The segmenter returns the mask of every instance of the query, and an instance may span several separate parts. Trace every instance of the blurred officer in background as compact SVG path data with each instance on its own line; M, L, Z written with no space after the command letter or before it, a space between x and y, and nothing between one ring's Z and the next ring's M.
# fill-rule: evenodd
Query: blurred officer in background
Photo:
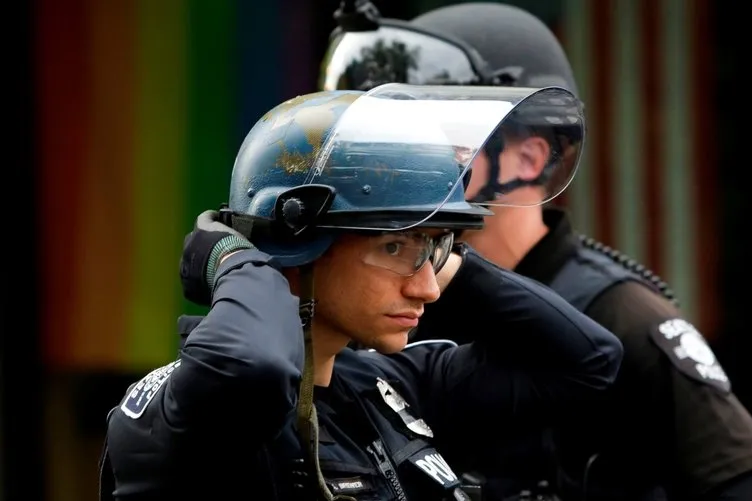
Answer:
M492 262L550 286L573 305L616 334L625 345L625 360L607 406L585 411L566 428L557 430L553 449L555 472L547 471L546 452L552 441L542 436L542 445L533 437L520 437L518 449L507 449L497 467L488 482L500 498L543 475L565 499L610 500L752 500L752 418L733 394L730 382L701 333L683 317L665 283L642 266L613 249L574 232L565 211L556 208L524 207L516 203L551 177L546 165L548 152L538 136L510 138L499 133L476 155L465 195L470 201L509 200L505 207L496 205L483 230L466 232L462 238ZM344 3L336 14L340 27L333 33L320 78L323 89L366 89L390 81L426 84L532 87L559 86L577 92L570 65L556 37L540 20L520 8L494 3L466 3L432 10L409 22L381 18L370 2ZM440 334L461 343L472 342L476 332L445 324L446 332L432 328L418 329L417 340ZM456 324L462 324L470 315L470 302L457 306Z
M392 84L370 93L334 91L297 97L279 105L260 119L242 144L233 169L228 208L199 215L195 230L187 236L180 268L184 294L194 302L211 306L206 318L183 317L180 327L187 335L178 359L134 384L110 415L102 472L102 498L124 500L296 500L465 501L478 498L470 485L467 489L439 451L444 447L471 452L489 438L498 423L535 422L548 426L576 403L598 398L615 379L623 348L613 335L540 284L497 267L471 250L453 247L454 233L482 227L488 209L465 201L462 180L467 164L458 165L457 152L476 149L516 108L561 105L581 130L585 124L576 97L564 90L518 92L512 89L420 87ZM452 304L474 297L471 313L504 327L506 336L475 336L475 342L460 347L446 340L405 346L427 303ZM562 192L577 165L560 163L563 178L539 203ZM436 309L440 325L456 314L445 305ZM347 349L352 340L373 351Z

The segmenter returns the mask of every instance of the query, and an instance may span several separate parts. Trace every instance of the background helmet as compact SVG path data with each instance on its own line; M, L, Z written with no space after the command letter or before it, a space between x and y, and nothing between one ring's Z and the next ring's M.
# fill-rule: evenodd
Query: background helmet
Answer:
M399 131L399 123L387 128L379 121L379 113L371 114L365 94L357 91L329 91L300 96L282 103L264 115L247 135L236 158L232 173L229 206L223 210L223 216L235 229L247 235L258 248L274 257L285 267L299 266L310 263L322 255L331 244L338 232L398 230L414 224L459 230L481 228L488 210L466 203L462 189L450 189L459 182L461 171L455 151L438 128L431 130L424 126L409 136ZM396 92L379 106L399 106L398 100L413 97ZM379 132L389 133L392 128L397 128L391 140ZM405 122L407 115L393 117L396 122Z
M537 88L551 86L563 87L576 95L577 89L566 54L553 32L539 19L523 9L505 4L486 2L472 2L442 7L423 14L410 21L382 18L370 2L360 2L357 10L345 13L340 10L335 15L339 25L332 33L320 76L320 87L324 90L345 89L366 90L387 82L435 85L509 85Z
M516 7L495 3L466 3L440 8L421 15L409 22L382 18L369 2L360 2L358 9L345 15L336 15L340 25L332 34L329 49L322 65L321 86L325 89L369 89L387 82L436 85L474 85L528 87L537 88L554 86L566 89L575 95L577 91L568 60L556 37L544 23L530 13ZM582 103L564 99L552 99L547 105L519 107L505 122L501 131L508 136L540 135L548 140L552 150L552 160L539 177L533 180L514 179L504 184L498 182L500 166L498 158L504 146L503 133L492 136L485 146L490 168L489 181L473 201L479 203L493 200L522 186L547 184L556 175L554 167L572 145L581 148L584 138Z
M577 89L570 64L562 47L555 35L541 20L525 10L514 6L489 2L472 2L442 7L423 14L413 19L410 24L420 28L455 38L472 47L494 74L500 77L500 84L528 87L539 87L556 86L565 88L576 95Z

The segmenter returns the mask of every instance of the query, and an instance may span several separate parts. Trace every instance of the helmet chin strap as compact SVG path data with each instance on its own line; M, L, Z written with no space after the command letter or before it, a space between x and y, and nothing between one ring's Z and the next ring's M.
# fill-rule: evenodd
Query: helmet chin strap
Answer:
M488 179L475 196L468 200L470 203L484 203L494 201L498 195L502 195L507 194L519 188L527 186L539 186L545 184L545 168L542 173L534 179L528 180L524 180L518 177L504 183L499 183L499 177L501 168L500 161L500 155L504 148L503 140L499 135L495 135L484 147L489 163L489 168Z
M314 364L312 340L312 322L315 311L313 268L314 264L310 263L300 267L300 315L303 327L305 352L304 366L297 407L297 422L299 436L312 461L318 487L321 494L326 501L357 501L349 496L333 494L329 489L322 473L319 458L319 429L316 408L314 404Z

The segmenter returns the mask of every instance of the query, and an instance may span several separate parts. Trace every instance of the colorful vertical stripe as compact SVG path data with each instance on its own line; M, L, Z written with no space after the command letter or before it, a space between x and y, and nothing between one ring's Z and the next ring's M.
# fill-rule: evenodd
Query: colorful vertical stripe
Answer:
M717 328L717 305L718 239L713 236L713 228L717 226L716 174L713 170L712 111L708 102L711 89L709 35L711 5L709 0L638 0L614 0L607 2L595 0L565 0L563 4L561 36L572 62L587 112L588 124L587 152L581 169L567 196L578 228L635 257L657 272L673 286L688 317L698 324L707 337L715 337Z
M236 151L245 134L260 115L286 97L293 86L287 85L278 60L293 34L285 33L277 16L288 5L271 0L207 2L186 0L103 2L95 0L70 0L63 5L52 0L36 1L36 80L41 220L45 311L43 320L45 357L52 368L92 370L142 370L173 358L177 344L175 320L180 311L192 311L181 298L177 272L183 234L190 229L196 213L226 201L228 182Z
M186 84L188 59L184 49L188 28L186 21L188 13L182 0L168 0L157 2L138 0L135 33L137 70L133 90L136 101L136 122L134 144L135 158L128 171L132 177L134 189L132 204L124 201L132 210L134 240L128 256L135 265L130 276L132 283L130 293L126 300L125 314L120 332L114 337L122 341L120 366L135 360L144 365L158 365L175 346L174 336L162 334L174 330L175 320L169 316L178 310L180 303L175 287L177 247L184 229L184 195L179 189L188 185L186 170L189 156L187 128L188 118L188 91Z
M564 44L571 65L581 98L586 102L585 108L588 121L585 149L576 176L566 191L567 205L571 211L573 219L577 224L579 230L590 235L595 235L595 194L592 154L592 144L598 139L598 131L592 127L592 106L586 98L593 94L591 79L593 52L593 24L588 13L589 0L568 0L558 27L557 34Z
M40 264L43 290L44 314L40 322L44 332L43 345L51 357L60 361L71 343L73 310L77 306L79 285L74 267L78 259L79 236L83 222L80 200L82 188L79 181L83 177L90 126L88 120L91 104L89 100L91 80L87 56L79 48L88 44L86 6L83 0L73 0L64 4L52 0L39 0L36 21L36 102L39 109L37 139L41 183L39 190L41 241L43 260Z

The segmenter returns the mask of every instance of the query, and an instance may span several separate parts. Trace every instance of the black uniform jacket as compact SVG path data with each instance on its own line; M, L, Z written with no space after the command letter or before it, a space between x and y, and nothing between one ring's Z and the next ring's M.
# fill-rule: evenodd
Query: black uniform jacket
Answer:
M622 355L622 346L612 334L533 281L494 267L470 251L439 303L458 295L475 295L478 313L501 327L462 347L446 342L419 343L393 356L346 349L337 357L331 386L316 389L316 404L319 416L321 466L332 492L353 494L358 500L421 500L462 499L456 472L441 454L441 449L470 451L482 441L492 440L498 429L520 423L544 423L574 405L597 398L614 381ZM290 293L287 282L265 253L248 249L231 256L220 266L211 312L195 322L176 361L153 372L133 386L109 417L106 459L103 470L105 496L114 491L115 499L315 499L310 463L295 434L295 410L303 366L303 346L297 298ZM494 276L485 292L473 285L479 276ZM106 486L111 471L115 479L111 490Z

